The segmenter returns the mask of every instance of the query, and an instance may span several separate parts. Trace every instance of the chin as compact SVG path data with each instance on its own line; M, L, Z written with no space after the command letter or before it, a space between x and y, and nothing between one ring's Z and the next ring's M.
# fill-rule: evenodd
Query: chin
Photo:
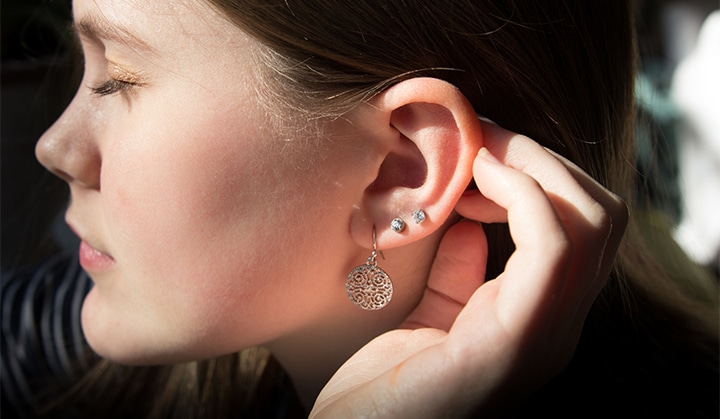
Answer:
M91 349L102 358L122 365L156 365L174 363L189 360L187 356L181 356L180 348L158 342L161 337L156 334L151 338L152 333L143 333L137 321L133 321L118 313L114 313L108 305L103 303L94 288L86 297L82 308L81 323L84 336Z
M176 342L162 340L157 336L150 337L138 335L130 332L126 333L118 333L113 328L107 329L91 321L83 321L83 332L88 343L92 350L102 358L118 364L132 366L150 366L176 364L200 360L222 355L223 353L208 352L200 346L185 342Z
M224 342L216 336L207 336L204 329L175 329L158 321L152 321L151 316L144 313L129 313L126 307L115 307L103 298L97 290L93 289L86 297L82 308L81 323L84 336L92 350L101 357L118 364L140 366L175 364L210 358L238 351L246 347L254 346L260 343L230 341Z
M149 366L175 364L193 361L203 358L191 355L184 351L177 349L150 346L141 342L118 339L94 339L92 333L85 332L87 340L92 350L102 358L118 364L132 366Z

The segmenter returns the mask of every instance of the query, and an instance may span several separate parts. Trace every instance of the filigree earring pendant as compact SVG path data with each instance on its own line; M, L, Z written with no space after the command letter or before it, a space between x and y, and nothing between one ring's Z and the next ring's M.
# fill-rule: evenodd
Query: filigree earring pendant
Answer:
M376 234L374 226L373 229L373 250L366 263L355 268L348 274L345 285L347 295L351 302L362 309L367 310L379 310L386 306L391 300L393 293L393 285L391 280L386 272L377 266L377 255Z

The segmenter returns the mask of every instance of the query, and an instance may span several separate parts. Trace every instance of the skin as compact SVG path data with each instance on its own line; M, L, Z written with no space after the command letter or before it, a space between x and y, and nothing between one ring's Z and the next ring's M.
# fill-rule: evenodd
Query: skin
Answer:
M185 6L178 2L173 13L162 13L165 2L144 2L142 8L133 2L74 1L75 22L92 18L112 27L124 26L136 37L146 42L153 51L93 34L80 33L86 64L83 81L69 108L37 144L37 156L44 165L68 181L73 198L66 219L83 240L115 260L109 268L89 272L96 284L83 305L83 328L92 347L102 355L126 363L162 363L208 357L267 342L303 329L310 333L337 333L339 326L328 320L326 312L347 313L351 323L361 321L356 309L345 300L343 278L352 267L363 262L370 253L346 235L349 215L359 198L355 193L358 174L345 170L351 158L369 152L360 141L344 142L333 151L331 160L322 145L288 142L277 137L253 87L258 85L252 41L219 16L200 5ZM115 94L100 97L90 89L106 81L110 76L138 84ZM337 139L343 137L343 127L327 127ZM385 325L357 326L375 333ZM313 284L299 274L323 279ZM154 27L170 28L156 34ZM286 307L268 312L264 307Z
M621 202L571 165L526 139L479 121L462 94L440 80L417 79L401 83L340 119L323 122L317 138L287 138L256 90L262 83L256 43L201 2L78 0L72 4L86 62L83 82L68 109L38 143L36 153L41 163L69 183L72 199L65 219L103 264L86 266L95 284L83 305L82 326L89 343L100 355L127 364L152 364L201 359L262 344L270 348L290 374L305 404L317 415L388 413L404 416L467 406L470 399L490 402L531 370L536 371L520 390L540 384L569 360L586 313L606 278L624 228L625 209ZM385 250L381 265L392 277L396 289L391 305L378 312L364 312L346 301L343 278L370 255L372 229L420 206L430 215L429 220L401 235L378 228L378 246ZM454 212L481 222L509 222L518 248L501 279L482 285L488 244L477 224L462 222L447 230ZM404 188L395 178L410 169L423 184ZM461 195L473 174L481 194ZM533 369L539 351L553 360ZM456 147L438 147L438 138L452 139ZM443 243L435 259L416 256L431 255L444 234ZM476 154L482 143L499 158L499 164L486 151ZM555 205L558 196L572 205ZM401 164L404 170L395 170L386 163Z
M422 260L409 271L404 262L412 255L428 253L440 237L388 251L387 230L377 236L387 262L382 263L397 285L392 305L380 312L363 312L347 301L343 278L356 266L364 264L371 248L372 215L357 209L367 207L364 195L390 147L375 137L373 124L357 125L351 117L323 124L323 131L314 138L287 138L258 95L260 66L255 59L257 44L202 2L137 2L81 0L73 2L74 18L85 58L85 72L77 94L59 120L42 137L35 148L39 162L68 182L72 199L65 220L93 253L111 263L86 267L95 285L82 306L82 328L91 347L102 356L124 364L160 364L202 359L261 344L271 349L295 381L308 407L336 369L370 338L398 326L419 301L431 260ZM108 93L108 79L121 83L119 91ZM363 119L367 110L354 116Z

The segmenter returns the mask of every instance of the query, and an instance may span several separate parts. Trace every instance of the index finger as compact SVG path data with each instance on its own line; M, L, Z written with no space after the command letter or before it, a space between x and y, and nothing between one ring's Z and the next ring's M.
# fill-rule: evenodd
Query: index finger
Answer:
M473 172L479 189L482 194L506 210L511 235L516 247L503 272L494 286L499 288L496 302L497 314L502 324L515 330L527 326L528 322L552 319L552 315L536 316L544 310L553 310L553 306L558 303L563 292L572 246L554 206L539 183L530 176L516 169L504 165L492 156L488 150L483 148L474 162ZM470 329L476 320L471 310L461 313L454 327L463 327L466 318ZM475 303L471 299L468 308ZM484 286L477 291L483 293Z

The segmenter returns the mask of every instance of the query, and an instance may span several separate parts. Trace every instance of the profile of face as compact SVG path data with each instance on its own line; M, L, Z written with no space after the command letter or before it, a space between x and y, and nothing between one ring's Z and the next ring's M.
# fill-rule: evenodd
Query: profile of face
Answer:
M344 298L344 275L369 255L347 234L349 217L360 203L364 180L348 169L370 152L355 137L363 135L341 120L325 128L334 141L279 136L273 114L261 100L262 76L255 52L258 44L203 2L159 1L74 0L74 18L85 59L85 71L79 90L66 111L38 142L36 153L42 164L68 182L72 194L66 220L81 239L81 262L96 284L84 302L81 322L89 343L101 355L125 363L151 363L203 358L273 341L343 317L366 316Z

